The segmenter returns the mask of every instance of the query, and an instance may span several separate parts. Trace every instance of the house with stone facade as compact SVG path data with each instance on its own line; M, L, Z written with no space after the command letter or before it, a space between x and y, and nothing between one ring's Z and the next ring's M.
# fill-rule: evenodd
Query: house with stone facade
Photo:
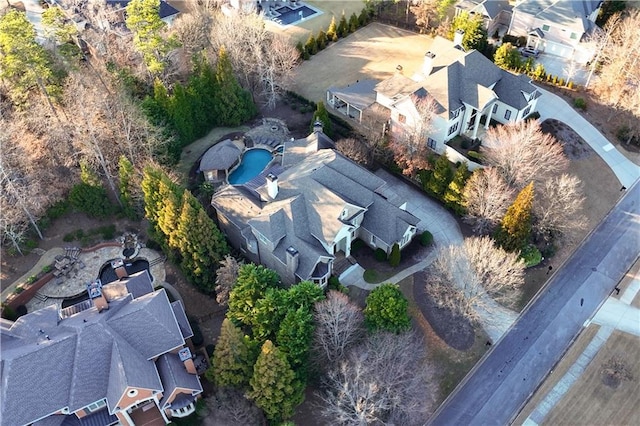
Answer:
M285 143L281 163L266 169L260 177L249 185L225 185L211 198L220 226L234 247L238 249L251 261L277 271L284 283L291 285L303 280L308 280L325 287L334 270L335 263L351 255L351 244L358 238L374 249L382 249L388 254L396 243L402 248L408 245L416 233L417 218L405 210L403 201L391 203L384 195L385 181L335 151L331 141L317 125L309 137Z
M12 322L4 319L0 320L1 354L0 369L2 378L0 424L4 426L31 425L35 426L158 425L169 423L172 417L184 417L195 411L195 402L203 391L187 341L193 334L181 302L170 302L164 289L154 291L148 270L129 275L116 265L119 280L104 285L98 280L87 284L88 300L63 308L53 305L27 314Z

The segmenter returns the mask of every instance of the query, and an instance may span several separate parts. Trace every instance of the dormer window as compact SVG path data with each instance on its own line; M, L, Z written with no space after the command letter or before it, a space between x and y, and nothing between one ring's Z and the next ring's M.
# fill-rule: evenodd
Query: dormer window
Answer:
M550 26L545 24L545 25L542 26L542 31L545 31L546 32L550 30Z

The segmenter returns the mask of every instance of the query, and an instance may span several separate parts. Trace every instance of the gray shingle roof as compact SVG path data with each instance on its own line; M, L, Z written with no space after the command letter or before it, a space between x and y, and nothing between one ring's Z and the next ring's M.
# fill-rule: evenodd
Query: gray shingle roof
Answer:
M365 215L361 226L383 241L388 245L392 245L395 242L401 240L405 232L409 226L416 226L419 221L415 216L393 205L381 196L376 194L375 202L369 207L369 211Z
M73 411L105 398L112 409L126 386L136 386L159 390L163 390L154 363L149 361L151 354L159 355L185 343L173 310L163 289L134 300L131 295L109 302L109 309L99 313L94 307L60 320L55 305L24 315L8 329L6 322L0 330L3 335L0 366L2 386L0 391L2 402L0 417L2 425L25 425L52 414L66 407Z
M231 140L227 139L218 143L207 150L200 161L200 165L199 167L200 171L223 170L229 169L235 162L239 160L241 153L241 151Z
M533 93L537 88L530 82L530 78L525 75L515 75L508 72L504 71L503 77L499 80L494 88L494 92L498 95L499 99L503 102L518 109L522 109L527 105L528 101L523 94L523 92L527 94Z
M154 292L133 300L125 306L109 320L109 326L121 336L147 359L152 358L184 344L184 340L167 297L165 289ZM149 324L154 324L154 327L149 327Z
M172 308L179 326L181 333L184 339L189 338L193 336L193 331L190 325L183 306L182 301L178 300L170 304Z
M374 88L380 81L369 79L356 82L345 87L330 87L328 91L342 100L361 110L365 109L372 105L375 101L376 96Z
M542 20L559 26L573 29L582 32L587 32L594 27L593 23L586 18L595 11L600 2L596 0L528 0L519 3L514 6L513 10L519 13L524 13L532 15Z
M160 402L161 409L165 409L168 403L168 399L177 388L189 390L194 394L202 393L202 387L197 375L188 374L185 368L183 362L179 360L178 354L168 353L159 357L156 362L157 369L164 385L163 399Z

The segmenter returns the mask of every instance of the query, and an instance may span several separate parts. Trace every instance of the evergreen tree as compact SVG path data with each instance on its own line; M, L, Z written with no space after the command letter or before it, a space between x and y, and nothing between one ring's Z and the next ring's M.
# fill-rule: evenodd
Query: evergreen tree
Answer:
M522 66L522 60L520 54L516 48L510 43L504 43L497 49L494 55L494 63L498 66L504 69L516 69Z
M459 165L454 174L453 179L447 188L445 192L443 200L447 206L459 215L463 214L465 210L464 205L464 189L467 181L471 174L468 169L466 161Z
M234 326L232 322L228 319L224 319L221 327L220 334L214 352L212 360L212 364L205 374L206 378L210 381L221 387L225 387L246 388L252 375L254 360L252 356L248 339L238 327Z
M232 68L232 65L224 48L221 48L219 52L215 76L216 82L218 87L216 109L219 119L219 123L228 126L236 126L252 117L256 112L255 106L249 93L242 89L237 80Z
M337 27L336 25L335 16L333 16L329 26L326 34L329 41L336 42L338 39Z
M295 374L285 356L271 341L267 340L263 345L255 365L253 375L250 381L250 390L247 395L264 411L267 418L272 422L277 423L291 417L296 406L302 402L304 389L296 379Z
M134 220L139 219L135 203L134 196L133 180L134 178L134 168L132 163L128 160L126 156L122 155L119 160L118 167L119 196L123 207L123 212L129 219Z
M321 121L323 128L323 133L332 138L333 134L332 123L328 112L323 102L321 101L316 103L316 108L310 126L310 130L312 133L314 125L316 121Z
M143 193L145 216L154 228L157 224L158 220L163 205L163 201L160 196L159 186L163 172L159 169L151 166L146 166L143 171L143 177L141 185Z
M363 27L367 25L369 23L370 17L369 11L365 8L367 7L363 8L358 17L359 25L359 27Z
M288 310L287 299L287 290L279 288L268 288L256 302L250 318L248 318L248 322L252 327L253 337L261 341L274 338L280 326L281 321L283 320Z
M306 52L311 55L315 55L317 53L318 49L317 43L315 38L312 33L311 35L310 33L309 37L306 42L304 47Z
M316 42L317 48L318 50L322 50L326 47L327 43L327 37L324 31L320 30L316 38Z
M445 152L435 162L433 171L426 186L427 190L439 198L442 199L447 189L453 178L453 172L451 168L451 164L448 159Z
M400 249L398 243L394 243L392 247L392 250L389 257L389 262L392 267L396 267L400 264L401 258L401 254Z
M359 27L359 21L357 15L353 12L349 19L348 24L349 32L352 33L356 31Z
M411 322L408 312L408 302L397 284L385 283L373 290L366 299L366 306L363 312L365 317L365 323L371 331L384 330L398 333L409 329Z
M324 292L322 288L310 281L303 281L289 288L287 292L287 305L289 310L294 310L301 307L309 311L311 311L315 305L315 303L324 299Z
M182 257L181 267L188 279L202 291L213 291L215 284L215 271L221 260L228 252L228 247L223 235L194 196L188 191L184 191L182 202L182 211L179 218L177 234L175 239Z
M160 75L165 67L165 57L176 44L170 40L166 40L161 36L166 24L161 20L159 12L160 8L160 0L131 0L126 7L126 23L127 27L134 35L133 42L135 47L142 55L145 63L149 72L154 75Z
M346 37L349 33L349 29L347 19L345 15L343 13L338 25L337 30L338 37L341 38Z
M180 236L178 232L178 221L180 217L181 205L180 192L174 183L164 174L158 186L159 196L162 201L162 208L158 214L157 227L164 237L164 240L170 249L178 249L180 245L179 240Z
M254 264L245 264L240 268L236 284L230 292L228 304L229 308L226 315L229 319L239 322L246 325L251 325L254 317L254 308L258 300L262 298L268 288L274 288L278 286L279 278L275 272L261 265L257 266Z
M49 99L49 93L54 86L60 83L53 70L52 64L46 51L36 40L36 31L27 18L25 13L13 9L0 18L0 78L8 83L11 98L14 103L21 105L25 104L29 93L37 88Z
M193 106L191 97L186 89L180 84L176 84L173 89L173 93L170 99L170 107L169 109L172 121L180 137L182 146L185 146L196 139Z
M314 323L313 316L310 310L300 306L297 310L289 310L281 323L277 333L276 341L280 349L286 356L292 368L298 373L298 377L303 377L306 370L310 347L315 328Z
M464 30L464 35L462 43L462 47L466 50L474 49L482 52L485 50L488 43L487 38L487 34L481 14L476 14L470 15L468 12L464 11L453 18L448 36L450 40L454 39L455 30Z
M523 249L529 242L531 235L532 223L531 225L534 190L534 185L532 181L531 183L521 190L512 204L507 210L503 218L500 226L496 232L496 241L505 251L514 252Z

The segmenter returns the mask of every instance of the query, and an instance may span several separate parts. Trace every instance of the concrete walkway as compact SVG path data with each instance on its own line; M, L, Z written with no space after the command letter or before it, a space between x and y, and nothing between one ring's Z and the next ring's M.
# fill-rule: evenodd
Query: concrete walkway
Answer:
M592 322L601 326L591 341L565 374L538 405L528 418L524 422L524 426L534 426L540 424L565 394L569 392L572 385L577 381L587 368L592 359L596 356L599 350L606 342L615 329L640 337L640 310L630 305L640 289L640 274L637 270L622 296L618 299L610 295L605 302L596 313L592 320L588 321L585 326Z
M564 122L580 135L609 166L612 170L623 186L629 188L636 180L640 178L640 167L628 159L622 154L590 123L585 119L566 102L558 96L544 89L539 88L543 95L539 98L537 109L540 114L540 121L550 118Z

